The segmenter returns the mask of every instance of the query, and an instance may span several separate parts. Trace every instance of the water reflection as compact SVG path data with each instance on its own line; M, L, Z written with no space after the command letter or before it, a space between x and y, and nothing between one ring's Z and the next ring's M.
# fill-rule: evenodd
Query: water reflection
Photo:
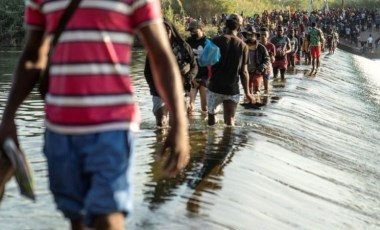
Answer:
M247 141L247 134L243 129L235 127L225 127L221 129L220 127L210 127L203 130L193 131L191 137L192 155L189 164L185 170L175 178L169 179L162 178L160 174L160 163L153 161L150 164L151 171L149 173L151 181L145 185L147 189L144 194L145 198L144 201L148 202L151 210L157 209L177 195L176 190L182 185L186 184L188 190L182 198L188 199L187 204L188 211L195 213L199 212L200 203L209 204L213 203L200 199L203 192L212 193L222 188L223 170L227 165L231 163L236 150L243 147ZM156 144L152 146L153 154L161 148L166 136L165 131L156 131Z
M136 147L136 172L133 179L135 183L135 211L129 220L128 229L250 229L251 225L259 229L380 229L379 199L380 173L379 169L380 103L379 79L377 74L379 62L372 63L365 59L338 51L334 55L324 59L321 71L316 77L307 77L303 74L310 66L297 66L296 72L288 72L286 82L275 78L270 94L260 96L261 110L253 110L239 105L236 117L238 127L228 128L221 123L211 128L206 125L205 115L197 111L190 117L191 159L186 169L176 178L164 179L160 173L160 163L153 158L166 136L165 132L155 132L155 121L151 111L151 98L142 72L145 54L142 50L135 50L132 71L134 84L141 109L142 122L140 135ZM17 121L21 144L32 164L37 188L37 202L32 204L20 198L15 182L10 182L7 188L4 201L0 207L0 229L68 229L68 224L55 209L53 199L48 189L46 162L41 150L43 127L43 103L34 91L18 112ZM12 73L18 54L10 53L0 54L0 114L5 103Z
M243 147L246 140L240 140L236 142L237 138L242 137L235 132L238 130L231 127L225 127L221 134L219 129L209 128L207 134L207 143L204 149L199 152L199 156L196 160L196 166L191 175L188 181L188 187L194 190L192 194L188 199L187 206L187 210L193 213L198 213L202 202L209 204L213 202L202 201L201 197L203 192L212 193L216 190L220 190L222 186L223 170L229 163L231 163L236 150L239 146Z
M159 208L164 202L168 201L171 197L175 196L174 190L180 186L185 181L186 177L185 173L183 172L179 174L174 178L170 179L165 178L160 174L162 163L153 159L149 164L150 172L148 172L150 178L149 182L144 185L148 188L144 193L145 198L144 199L149 205L149 209L154 210ZM155 154L162 149L163 144L167 134L167 130L162 129L160 130L156 130L156 142L151 147L153 150L152 154L152 158L155 158Z

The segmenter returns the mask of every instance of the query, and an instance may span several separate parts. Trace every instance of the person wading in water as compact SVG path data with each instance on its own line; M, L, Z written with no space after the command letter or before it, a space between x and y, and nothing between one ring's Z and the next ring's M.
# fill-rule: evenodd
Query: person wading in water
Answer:
M237 106L240 101L239 82L239 76L246 97L249 102L254 103L254 99L252 95L249 91L248 82L249 78L248 69L248 47L238 36L238 31L242 23L242 18L237 14L231 14L226 21L226 33L213 39L213 42L220 48L221 56L219 62L212 66L212 76L210 79L208 95L208 125L214 125L216 122L216 114L219 110L219 107L223 104L224 121L225 125L234 126L235 122L235 115Z

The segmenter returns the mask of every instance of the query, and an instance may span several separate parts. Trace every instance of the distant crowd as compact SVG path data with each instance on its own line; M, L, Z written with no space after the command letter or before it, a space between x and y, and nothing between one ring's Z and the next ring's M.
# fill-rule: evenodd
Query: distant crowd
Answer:
M252 16L246 16L242 15L244 25L252 25L257 28L265 26L269 29L270 34L274 34L277 25L283 25L286 30L295 29L296 34L303 34L307 28L311 23L315 22L320 29L326 34L336 32L339 37L344 39L349 43L369 49L374 48L378 48L380 40L376 37L369 38L361 36L361 32L380 32L380 12L375 9L366 9L350 8L342 9L339 8L335 9L314 11L310 12L299 10L292 11L286 10L275 10L269 11L265 10L262 14L256 14ZM200 17L195 18L188 16L181 18L177 15L176 20L181 21L186 28L190 22L195 19L202 22L205 26L210 24L217 27L219 35L223 33L223 26L226 20L227 16L226 14L221 14L219 15L215 15L209 19L200 16Z
M195 101L199 91L200 96L201 112L208 115L208 125L216 124L215 116L222 106L224 111L224 124L233 125L236 106L240 103L238 81L242 84L245 96L244 101L249 108L260 109L262 98L269 95L270 89L270 80L277 78L284 83L288 71L296 68L298 64L310 65L311 69L307 71L306 76L317 76L321 65L320 57L323 52L334 53L340 38L364 47L371 52L380 41L370 35L364 39L359 40L360 33L366 31L380 31L380 16L376 10L367 9L345 8L347 9L315 10L311 12L298 10L293 11L285 10L266 10L260 14L249 16L241 14L225 14L215 15L210 18L185 16L187 17L174 16L175 23L165 22L171 44L182 74L184 84L186 107L190 115L195 109ZM145 74L153 99L153 112L156 118L157 126L166 126L168 122L168 114L163 103L154 87L147 59ZM220 49L221 55L219 62L205 66L200 64L199 59L209 50L210 42ZM182 24L189 34L182 39L174 25ZM216 35L209 37L204 30L207 25L216 28Z

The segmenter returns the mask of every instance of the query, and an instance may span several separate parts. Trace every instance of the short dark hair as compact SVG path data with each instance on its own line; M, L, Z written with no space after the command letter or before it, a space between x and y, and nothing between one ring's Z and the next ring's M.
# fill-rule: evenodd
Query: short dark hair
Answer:
M232 14L227 17L229 18L227 18L225 23L226 27L232 30L236 30L239 29L240 25L240 16L237 14Z
M269 29L266 27L261 27L260 30L262 32L269 32Z

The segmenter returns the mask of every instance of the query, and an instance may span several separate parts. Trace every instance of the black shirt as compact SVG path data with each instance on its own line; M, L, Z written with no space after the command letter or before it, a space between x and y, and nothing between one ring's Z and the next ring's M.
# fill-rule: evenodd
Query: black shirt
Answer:
M198 57L200 49L199 48L202 47L201 49L203 49L204 48L206 44L207 38L208 37L204 36L203 37L199 39L194 39L196 38L189 37L186 41L191 47L193 51L195 57L196 57L198 65L198 73L196 77L197 78L201 79L208 78L208 72L207 67L200 67L198 61Z
M210 79L209 90L215 93L229 95L234 95L239 94L239 77L243 72L243 68L245 64L248 64L248 48L246 44L239 38L233 35L224 34L220 36L213 39L213 42L220 48L221 56L219 62L212 66L212 76Z

